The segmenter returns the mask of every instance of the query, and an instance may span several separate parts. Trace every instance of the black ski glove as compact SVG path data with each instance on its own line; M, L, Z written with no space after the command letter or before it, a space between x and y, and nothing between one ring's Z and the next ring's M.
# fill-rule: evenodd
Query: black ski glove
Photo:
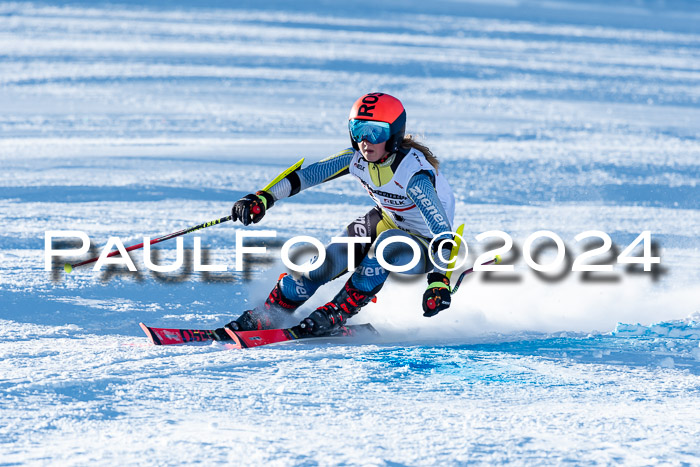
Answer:
M272 195L264 191L259 191L254 194L248 194L233 205L231 217L233 221L239 220L246 226L252 223L257 223L262 219L265 214L266 210L272 207L274 203L274 199Z
M451 292L449 279L443 274L439 272L432 272L427 275L428 283L428 289L423 293L422 306L424 311L423 316L428 317L434 316L443 310L448 308L451 303Z

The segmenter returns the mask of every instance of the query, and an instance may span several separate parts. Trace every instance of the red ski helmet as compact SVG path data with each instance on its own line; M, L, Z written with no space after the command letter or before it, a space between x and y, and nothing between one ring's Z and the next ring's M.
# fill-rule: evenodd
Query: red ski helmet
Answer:
M349 125L351 142L354 149L359 150L358 142L353 138L352 129L353 120L364 120L389 123L389 137L386 141L386 149L389 153L393 153L397 151L404 137L405 132L406 114L405 110L401 102L396 98L387 94L375 92L366 94L358 99L352 106L349 116Z

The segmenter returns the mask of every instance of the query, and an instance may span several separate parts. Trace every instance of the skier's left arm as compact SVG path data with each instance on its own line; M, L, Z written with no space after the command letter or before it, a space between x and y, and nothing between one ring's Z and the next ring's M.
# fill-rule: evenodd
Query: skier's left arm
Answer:
M412 177L407 186L407 193L418 208L434 238L439 237L452 239L451 235L445 233L453 231L449 218L438 196L432 173L425 171L421 171ZM449 278L445 275L443 270L435 268L427 276L428 286L423 296L422 305L424 312L424 316L430 317L449 307L451 303L451 291ZM449 259L450 253L446 250L451 249L452 243L436 241L433 244L433 251L429 252L433 257L434 264L443 268L447 268L447 262L443 258ZM437 251L442 242L445 250L441 252Z

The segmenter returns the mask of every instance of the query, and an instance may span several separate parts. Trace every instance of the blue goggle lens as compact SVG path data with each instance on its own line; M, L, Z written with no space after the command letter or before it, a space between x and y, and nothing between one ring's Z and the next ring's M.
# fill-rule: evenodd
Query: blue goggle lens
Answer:
M364 120L353 119L349 121L349 130L353 140L359 143L363 140L367 140L370 144L376 144L387 141L390 137L390 127L389 123Z

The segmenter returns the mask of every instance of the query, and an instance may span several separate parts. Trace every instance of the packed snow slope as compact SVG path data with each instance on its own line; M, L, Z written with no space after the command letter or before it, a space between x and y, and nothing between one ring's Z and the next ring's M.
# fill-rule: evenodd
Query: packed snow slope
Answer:
M698 240L700 229L700 9L695 1L539 1L309 2L0 2L0 442L0 465L162 464L244 462L277 465L449 465L469 463L691 465L700 457L700 280ZM142 250L131 253L137 273L120 266L64 272L60 258L45 272L46 231L85 231L92 251L70 263L98 254L113 236L130 245L228 215L233 201L260 188L301 156L310 164L349 146L346 115L354 99L369 91L389 92L404 101L409 129L432 148L457 196L456 222L466 224L467 266L504 241L479 233L505 231L515 244L504 256L515 271L469 275L447 311L427 320L419 309L425 279L392 276L377 300L353 320L372 323L383 335L369 342L305 342L237 352L218 344L168 348L151 346L137 324L206 328L220 325L263 300L284 268L279 259L282 243L296 235L311 235L325 242L373 204L359 184L347 176L276 204L261 223L247 228L227 222L183 237L184 265L173 272L155 273L146 268ZM567 256L553 272L538 272L525 262L527 238L544 229L561 237ZM650 255L661 260L648 273L617 263L616 257L644 231L649 231ZM236 231L276 230L277 238L250 242L268 248L236 271ZM613 247L583 263L613 264L609 272L572 272L573 262L603 241L576 235L591 230L607 233ZM346 277L325 286L290 322L295 322L334 295ZM167 266L177 259L175 239L153 247L153 261ZM226 271L195 272L195 237L200 239L204 263L225 267ZM532 255L540 265L554 260L555 248L539 239ZM75 237L55 240L54 248L78 247ZM643 254L641 242L631 255Z

